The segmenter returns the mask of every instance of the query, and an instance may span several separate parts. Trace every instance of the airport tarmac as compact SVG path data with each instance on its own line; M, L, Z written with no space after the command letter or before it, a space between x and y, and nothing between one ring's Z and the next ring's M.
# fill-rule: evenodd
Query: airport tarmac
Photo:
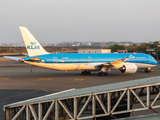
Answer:
M31 97L35 97L43 95L60 91L75 88L80 88L89 87L119 82L126 81L154 76L159 76L160 70L160 65L152 69L154 71L150 73L144 73L142 69L140 69L134 74L124 74L117 70L110 71L108 72L109 76L97 76L98 72L94 72L90 75L81 75L81 71L58 71L47 69L37 67L26 64L16 61L10 60L6 58L0 57L0 109L0 113L4 104L8 104L11 103L30 98ZM27 98L23 96L24 94L28 96ZM1 115L5 116L3 115L5 114L0 114L0 118L2 118ZM9 92L9 94L6 94L6 91ZM32 71L31 73L31 68L32 66ZM32 94L35 93L35 95Z
M4 59L0 61L0 80L1 84L0 85L0 89L17 89L22 90L20 89L31 90L35 90L44 89L51 92L59 91L74 88L81 88L94 86L106 84L119 82L137 79L150 77L153 76L158 76L160 72L160 65L156 66L158 67L153 68L154 71L150 73L144 73L142 69L140 69L134 74L124 74L122 73L118 70L109 71L108 74L110 75L106 76L98 76L97 73L99 72L94 72L93 71L91 75L81 75L81 71L59 71L41 68L22 63L17 61L9 60L6 58L2 58ZM32 68L32 73L31 70L31 66Z

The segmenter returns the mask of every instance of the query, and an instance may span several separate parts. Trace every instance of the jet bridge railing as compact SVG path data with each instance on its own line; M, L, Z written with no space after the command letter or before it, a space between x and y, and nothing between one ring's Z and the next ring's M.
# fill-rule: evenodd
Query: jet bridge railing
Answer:
M156 112L155 108L160 108L160 103L158 102L160 94L160 83L154 83L156 84L151 84L132 87L107 91L100 92L89 94L79 95L75 96L56 99L54 99L46 101L37 102L28 104L23 104L15 106L10 106L5 108L6 118L6 120L33 120L31 119L38 120L47 120L52 119L59 120L68 119L72 120L91 119L97 119L101 117L116 118L120 117L121 115L125 116L126 115L130 115L134 116L134 112L139 111L147 110L151 110L154 112Z

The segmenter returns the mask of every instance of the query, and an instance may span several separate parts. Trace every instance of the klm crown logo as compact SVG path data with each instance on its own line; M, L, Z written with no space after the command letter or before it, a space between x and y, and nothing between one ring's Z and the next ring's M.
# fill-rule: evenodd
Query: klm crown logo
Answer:
M30 42L31 45L27 45L27 49L40 49L40 46L35 44L37 44L37 42Z

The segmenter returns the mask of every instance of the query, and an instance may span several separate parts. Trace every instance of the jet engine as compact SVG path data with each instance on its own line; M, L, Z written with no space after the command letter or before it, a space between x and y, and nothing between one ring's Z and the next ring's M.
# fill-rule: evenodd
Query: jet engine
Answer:
M125 63L121 69L119 70L123 73L135 73L138 69L137 65L133 63Z

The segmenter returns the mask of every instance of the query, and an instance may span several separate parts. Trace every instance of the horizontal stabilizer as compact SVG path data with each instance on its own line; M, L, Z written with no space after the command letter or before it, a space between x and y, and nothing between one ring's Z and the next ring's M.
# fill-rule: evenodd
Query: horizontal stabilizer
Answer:
M23 58L15 57L7 56L3 56L3 57L14 60L18 61Z

